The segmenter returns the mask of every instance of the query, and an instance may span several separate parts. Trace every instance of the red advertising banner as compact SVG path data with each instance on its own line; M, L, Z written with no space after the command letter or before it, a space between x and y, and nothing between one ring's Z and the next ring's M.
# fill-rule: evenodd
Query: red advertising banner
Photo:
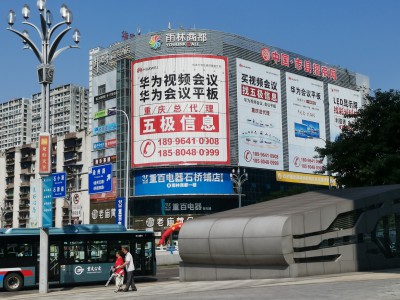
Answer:
M51 172L51 143L50 134L48 133L40 133L39 138L39 173L42 174L50 174Z
M117 139L109 139L111 140L106 140L106 148L112 148L116 147L117 141Z

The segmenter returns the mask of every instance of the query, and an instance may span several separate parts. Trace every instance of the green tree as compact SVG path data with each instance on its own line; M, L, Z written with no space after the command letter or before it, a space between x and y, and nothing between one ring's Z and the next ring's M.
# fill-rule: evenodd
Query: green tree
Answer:
M343 129L336 141L332 142L327 142L325 148L315 148L320 158L328 157L328 164L324 171L327 170L332 174L334 174L339 185L349 187L379 185L400 183L400 91L393 90L383 92L379 90L372 96L368 96L368 103L359 110L353 123Z

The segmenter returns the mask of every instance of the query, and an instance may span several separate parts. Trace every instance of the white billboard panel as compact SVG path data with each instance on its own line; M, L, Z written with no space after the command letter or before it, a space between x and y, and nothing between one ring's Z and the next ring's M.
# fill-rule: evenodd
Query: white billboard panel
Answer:
M151 166L166 164L230 164L229 139L228 92L228 80L227 57L208 55L186 54L188 55L174 55L154 57L143 59L132 62L132 129L133 135L132 158L132 167Z
M324 164L323 160L314 158L317 154L314 149L317 147L324 147L326 139L325 124L324 97L324 87L323 82L294 74L286 72L287 113L289 158L289 171L304 173L313 173L322 169Z
M241 59L237 59L237 92L238 114L238 136L239 158L239 165L244 166L267 169L279 170L283 169L282 125L281 90L280 70L268 67Z
M39 222L41 205L42 193L40 188L41 184L41 179L37 178L36 179L32 179L30 183L30 200L29 204L30 204L29 224L28 228L38 228L40 224Z
M330 125L330 133L331 141L335 141L342 131L343 126L347 125L355 119L343 116L349 114L353 114L357 112L360 108L362 103L362 99L361 92L349 89L331 84L328 84L329 107Z

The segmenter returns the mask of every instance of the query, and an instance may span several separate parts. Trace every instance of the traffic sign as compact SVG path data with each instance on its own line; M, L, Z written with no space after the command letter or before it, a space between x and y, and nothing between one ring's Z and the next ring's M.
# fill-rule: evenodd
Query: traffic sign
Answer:
M89 194L95 194L100 193L111 192L112 190L112 164L108 164L104 165L96 166L90 168L89 173Z
M52 176L53 180L52 195L53 198L61 198L66 197L66 179L67 175L66 172L60 172L58 173L53 173Z
M75 204L79 204L80 198L79 199L79 194L75 193L77 194L74 194L73 199L73 203Z

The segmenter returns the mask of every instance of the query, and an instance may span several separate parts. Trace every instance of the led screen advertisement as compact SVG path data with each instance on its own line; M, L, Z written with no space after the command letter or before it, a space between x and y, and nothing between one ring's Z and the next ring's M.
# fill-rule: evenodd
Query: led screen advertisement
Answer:
M330 125L330 133L331 141L335 141L342 131L343 126L347 125L352 122L354 118L349 117L345 117L345 115L350 114L355 114L361 106L362 102L361 92L345 88L332 84L328 84L329 107Z
M233 194L233 186L230 177L230 172L226 170L214 169L192 169L176 169L170 170L166 169L156 170L139 170L135 172L135 196L152 195L170 195L223 194Z
M238 114L238 133L239 155L239 165L244 166L267 169L279 170L283 170L282 126L281 89L280 71L275 69L241 59L237 59L236 63L237 69L237 92Z
M313 173L322 169L324 164L323 160L315 158L317 154L314 147L324 147L326 139L325 126L324 95L324 89L323 82L294 74L286 72L287 115L289 160L289 171L305 173Z
M133 134L132 157L132 167L178 164L230 164L229 134L227 58L210 55L187 54L153 57L139 60L132 62L132 106L133 110L132 130Z

